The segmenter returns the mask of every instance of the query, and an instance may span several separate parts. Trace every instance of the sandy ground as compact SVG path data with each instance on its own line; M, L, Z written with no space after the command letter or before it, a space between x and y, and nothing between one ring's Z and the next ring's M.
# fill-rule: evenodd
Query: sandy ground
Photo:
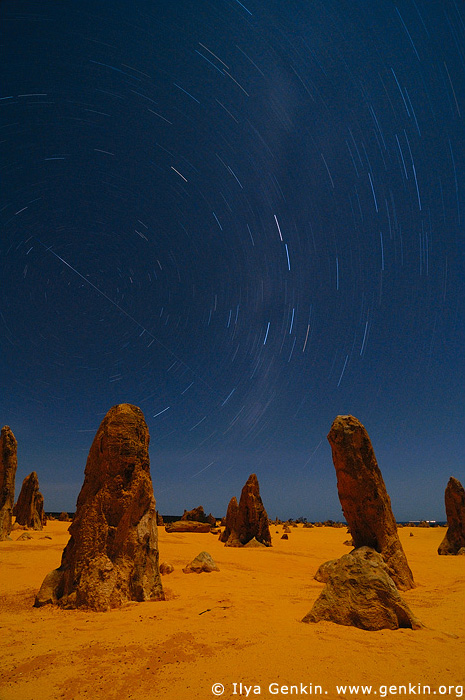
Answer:
M372 685L372 693L380 697L428 696L417 688L428 684L439 697L461 697L465 673L465 557L439 557L436 552L445 529L405 528L398 530L418 587L402 595L428 629L369 632L330 623L304 624L299 621L308 612L323 586L312 578L320 563L348 552L346 529L293 527L289 540L281 540L282 528L272 526L273 547L268 549L226 549L212 534L168 534L159 527L160 561L172 562L176 571L162 578L167 600L162 602L135 603L105 614L62 610L52 607L32 608L35 595L46 573L58 566L68 536L66 523L50 522L43 532L31 532L33 540L0 542L1 700L207 700L215 697L211 686L221 683L224 687L223 698L247 697L251 697L274 698L324 695L327 699L365 697L365 693L338 690L336 685L355 684ZM221 572L186 575L180 570L202 550L210 552ZM395 693L382 686L406 685ZM45 533L53 539L42 539Z

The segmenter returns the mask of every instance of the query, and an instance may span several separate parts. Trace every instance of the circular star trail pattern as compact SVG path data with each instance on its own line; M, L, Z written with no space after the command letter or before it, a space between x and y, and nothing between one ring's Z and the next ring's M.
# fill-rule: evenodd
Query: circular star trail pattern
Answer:
M450 474L464 478L460 454L463 378L463 287L465 47L463 6L455 2L430 3L423 1L246 2L231 0L187 2L36 2L4 0L0 9L4 37L2 65L7 66L1 99L3 184L1 275L2 424L10 424L20 443L18 478L37 470L48 510L73 510L91 440L104 414L114 403L129 402L142 407L150 429L152 470L158 506L163 513L179 513L200 503L219 516L253 470L258 474L266 507L272 517L340 518L340 510L326 435L336 414L355 414L368 429L398 518L443 518L443 492Z

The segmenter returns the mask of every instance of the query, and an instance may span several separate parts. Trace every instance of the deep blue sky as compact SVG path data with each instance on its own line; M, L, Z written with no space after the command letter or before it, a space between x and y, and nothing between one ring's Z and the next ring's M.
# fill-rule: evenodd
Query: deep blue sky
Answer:
M270 517L341 518L327 433L336 414L352 413L367 427L398 519L445 518L443 495L449 475L464 480L464 220L465 14L461 3L445 0L366 1L194 0L190 2L1 0L3 81L1 98L2 228L0 243L0 423L10 425L19 442L17 488L32 469L38 472L47 510L74 510L90 445L105 412L115 403L128 402L142 407L151 433L151 470L158 507L162 513L179 513L200 504L220 516L253 470L258 474L263 499Z

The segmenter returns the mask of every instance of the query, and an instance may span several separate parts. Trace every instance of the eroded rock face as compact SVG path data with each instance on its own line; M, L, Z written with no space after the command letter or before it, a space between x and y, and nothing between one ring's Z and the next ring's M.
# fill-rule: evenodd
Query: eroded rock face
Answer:
M414 587L413 577L397 533L397 528L390 501L367 431L357 418L349 415L336 417L327 438L331 446L333 461L336 470L339 499L356 548L366 546L372 548L381 554L388 568L389 574L399 589L406 590Z
M207 523L203 523L194 521L184 520L174 521L174 522L165 524L165 531L168 533L210 533L212 527Z
M34 471L23 480L22 487L17 501L14 507L13 512L19 525L23 525L34 530L42 530L45 518L43 507L44 501L43 497L39 490L39 483L37 473Z
M159 570L161 575L168 575L174 571L174 568L172 564L168 562L164 561L159 566Z
M199 506L190 511L184 510L183 517L182 515L181 520L194 521L198 522L207 523L213 526L217 525L216 524L216 520L211 513L207 516L204 511L203 506Z
M314 576L314 579L318 581L323 583L327 583L330 573L338 566L339 559L333 559L335 560L330 560L320 565L317 571Z
M196 573L220 571L218 567L209 553L203 550L192 562L181 570L185 573Z
M420 629L422 625L412 612L407 604L401 597L393 581L388 574L388 568L380 554L370 547L361 547L329 563L324 576L328 578L326 585L309 613L303 618L303 622L317 622L324 620L368 630L392 629L405 628Z
M461 483L452 476L447 485L445 492L445 503L448 529L445 536L438 549L439 555L457 555L465 545L465 491Z
M223 532L220 536L220 541L226 543L230 539L231 535L235 530L236 523L238 512L238 504L237 500L235 496L233 496L230 501L228 505L226 517L224 525L226 526ZM240 546L240 544L237 539L237 546Z
M242 490L237 512L234 513L235 507L231 500L227 511L232 510L231 519L231 525L228 537L225 540L225 535L228 529L228 523L222 537L222 541L225 541L225 546L242 546L246 544L253 538L260 542L266 546L271 546L271 535L269 529L269 523L267 514L260 496L258 480L256 474L251 474L248 479Z
M43 527L47 524L47 518L46 514L44 510L44 498L41 492L39 491L36 497L36 508L38 515L40 518Z
M141 410L129 404L121 404L110 409L100 426L91 447L86 465L84 482L78 498L75 516L69 530L71 537L63 552L61 566L46 577L36 598L35 606L54 603L67 608L84 608L101 611L120 606L129 601L142 601L150 599L164 599L158 564L158 545L155 507L148 455L149 433Z
M254 536L248 543L244 545L244 547L249 548L266 548L266 545L261 542L259 542Z
M0 436L0 541L8 539L12 528L12 521L15 487L15 478L17 467L17 442L14 435L9 426L4 426L1 431Z

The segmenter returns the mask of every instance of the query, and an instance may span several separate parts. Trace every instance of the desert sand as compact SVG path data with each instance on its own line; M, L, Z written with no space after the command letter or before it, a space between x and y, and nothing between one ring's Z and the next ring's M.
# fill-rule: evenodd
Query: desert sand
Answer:
M370 685L378 697L408 696L401 690L389 693L389 686L412 685L409 696L426 697L417 687L427 685L441 697L461 697L465 678L465 556L438 556L437 550L446 528L401 528L399 534L417 586L401 594L427 629L370 632L327 622L306 625L301 622L324 586L312 578L321 563L348 552L346 528L292 528L288 540L281 540L282 526L271 526L272 548L227 548L211 533L170 533L159 527L160 562L169 561L176 570L162 579L166 601L135 603L104 614L51 607L33 608L34 598L46 574L60 564L61 555L68 538L68 524L52 520L41 532L31 532L32 540L16 541L21 531L12 531L13 541L0 542L0 609L2 650L0 698L6 700L205 700L215 697L211 686L222 683L227 698L248 697L276 698L324 695L327 699L365 697L361 692L338 691L336 685ZM184 574L181 569L204 549L210 553L220 569L219 573Z

